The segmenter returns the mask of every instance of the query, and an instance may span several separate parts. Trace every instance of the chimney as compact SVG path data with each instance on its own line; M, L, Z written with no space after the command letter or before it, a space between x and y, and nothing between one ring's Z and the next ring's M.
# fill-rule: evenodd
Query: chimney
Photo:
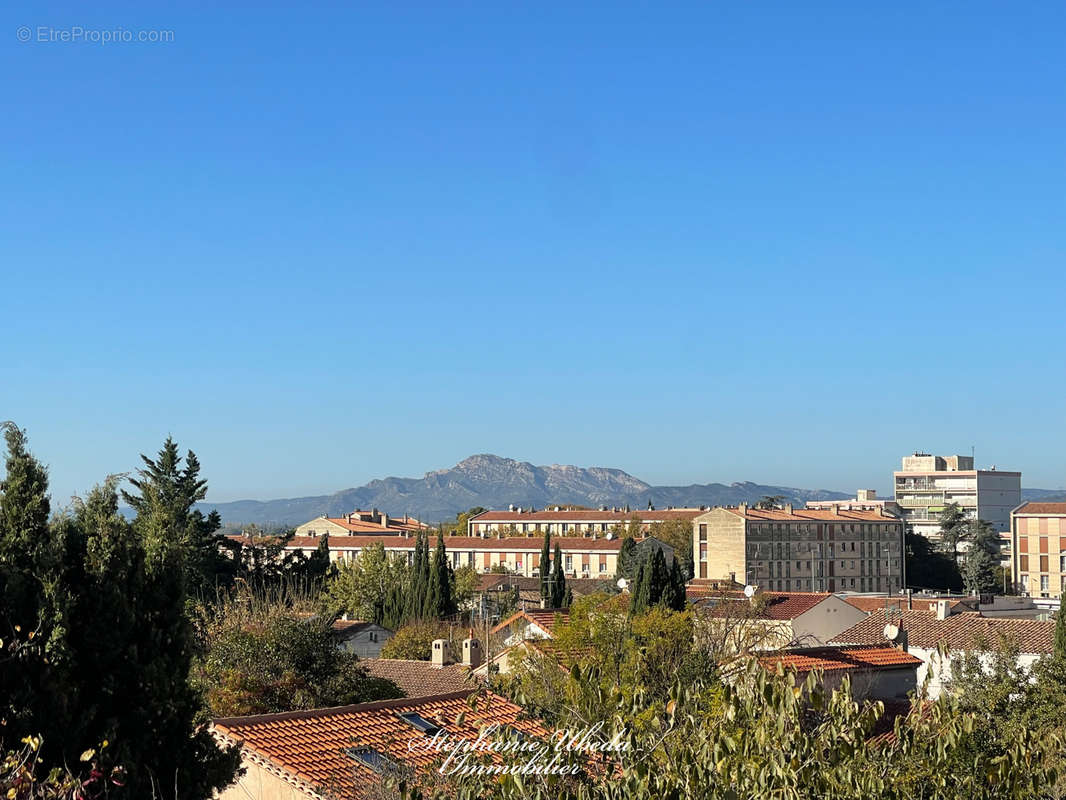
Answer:
M482 661L482 649L478 639L468 638L463 641L463 646L462 664L472 669L481 665Z
M380 522L382 527L387 528L389 524L389 518L387 513L383 512L380 515Z
M508 510L511 512L514 512L515 510L515 506L512 502L512 504L509 504Z
M440 669L452 662L449 642L444 639L437 639L432 642L431 662L433 667Z
M913 599L912 601L913 590L909 588L906 590L907 602L907 610L913 610Z
M840 511L840 503L832 503L832 512L834 516L839 515Z
M785 505L785 510L787 514L792 515L793 513L793 503L789 503Z
M946 620L951 613L949 600L941 599L936 600L936 619L940 621Z
M742 515L747 513L748 507L747 502L740 502L737 507L738 510Z

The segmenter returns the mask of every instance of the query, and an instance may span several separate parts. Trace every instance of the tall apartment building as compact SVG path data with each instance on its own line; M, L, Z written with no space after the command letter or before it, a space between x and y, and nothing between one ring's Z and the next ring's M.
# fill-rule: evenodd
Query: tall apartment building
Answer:
M1015 509L1011 515L1012 555L1011 559L1012 579L1018 592L1032 597L1061 598L1066 594L1066 502L1028 502Z
M743 504L733 508L717 507L693 520L693 548L697 579L729 578L770 591L801 591L832 592L845 590L895 592L904 586L903 523L899 518L877 510L844 509L838 506L827 509L794 509L791 505L770 510L751 508Z
M854 499L838 500L811 500L806 502L805 507L809 509L830 509L836 506L841 509L850 510L879 510L884 509L887 513L898 516L902 514L900 507L893 500L878 498L876 490L872 489L858 489Z
M975 470L973 456L936 456L924 453L916 453L902 458L902 470L894 472L895 501L902 509L905 521L915 532L931 538L938 538L940 514L948 504L957 503L970 519L979 518L990 523L1006 542L1011 528L1010 512L1021 503L1021 473L994 469Z

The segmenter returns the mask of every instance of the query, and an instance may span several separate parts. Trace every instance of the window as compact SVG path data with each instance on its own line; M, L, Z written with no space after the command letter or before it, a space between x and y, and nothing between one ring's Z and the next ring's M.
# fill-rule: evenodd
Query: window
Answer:
M605 573L607 570L607 564L605 559L601 559L599 565L599 569L600 573Z
M426 719L416 712L406 712L398 715L398 717L406 722L416 729L429 735L433 735L442 729L440 726Z
M707 524L699 524L699 542L704 544L707 540Z
M1040 580L1040 591L1045 594L1049 591L1049 576L1045 575L1041 575Z
M565 568L567 572L572 571L573 567L573 556L568 553L565 557Z
M378 633L376 632L371 631L369 634L369 638L371 642L378 642Z
M375 772L382 773L394 769L396 765L389 757L374 749L369 747L362 746L348 749L344 752L356 762L368 767Z

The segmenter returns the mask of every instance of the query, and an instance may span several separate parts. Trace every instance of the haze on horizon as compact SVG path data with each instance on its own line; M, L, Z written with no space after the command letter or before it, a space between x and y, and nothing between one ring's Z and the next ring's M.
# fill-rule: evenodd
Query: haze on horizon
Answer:
M1066 7L1047 1L1013 9L982 2L958 11L911 2L875 7L672 4L649 15L614 4L517 8L482 2L456 8L261 9L245 14L101 2L88 9L64 3L5 10L0 65L13 76L1 101L4 193L0 194L0 416L28 429L32 449L49 465L58 503L156 451L168 433L199 454L214 502L330 493L386 476L419 476L482 452L543 464L616 467L654 485L744 481L847 491L863 486L887 492L901 456L913 451L976 454L978 465L1021 470L1025 487L1066 487L1066 324L1066 53L1060 44ZM168 44L46 44L15 42L15 27L38 24L173 29Z

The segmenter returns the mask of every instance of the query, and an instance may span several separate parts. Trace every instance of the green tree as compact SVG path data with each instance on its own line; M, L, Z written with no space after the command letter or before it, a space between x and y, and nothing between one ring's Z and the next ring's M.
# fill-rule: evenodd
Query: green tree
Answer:
M1066 608L1061 607L1056 614L1056 624L1054 632L1053 645L1053 654L1055 658L1062 660L1066 663Z
M912 588L957 591L962 588L962 579L958 564L947 554L936 549L928 538L914 532L908 528L905 535L906 555L906 574L908 586Z
M454 614L456 610L454 594L452 569L448 561L443 534L438 533L438 539L433 554L433 560L430 569L426 604L424 610L424 617L439 619Z
M965 511L956 503L950 503L944 507L940 514L940 544L944 551L950 554L953 562L959 564L959 544L969 539L971 532L970 522Z
M421 660L426 661L430 660L432 651L432 642L437 639L448 640L453 654L461 652L461 640L456 629L438 620L412 622L398 629L383 646L381 654L382 658Z
M999 588L997 572L999 561L1000 542L998 533L986 521L979 519L972 522L972 532L969 537L970 545L964 556L962 571L965 589L969 593L975 595L994 592Z
M351 618L366 620L382 624L386 613L386 602L393 587L402 586L408 579L407 561L401 556L389 555L381 542L377 542L360 551L357 557L342 564L328 583L323 594L323 605L330 615L348 614Z
M155 570L175 559L182 561L181 575L191 596L213 598L219 587L229 584L233 576L233 564L223 553L228 541L220 534L221 520L217 512L213 511L205 517L194 505L207 495L207 482L200 477L200 464L193 451L187 451L183 464L176 442L169 436L154 460L141 454L143 466L130 481L134 491L122 491L122 498L136 513L135 524L144 544L149 570Z
M212 716L232 716L308 709L365 702L403 696L394 685L368 675L354 654L337 647L328 616L301 616L282 602L242 596L225 604L210 618L205 630L204 652L194 665L192 673L197 686L205 693Z
M567 593L566 578L560 544L556 542L553 556L550 588L551 592L550 597L550 607L555 608L560 608L565 607Z
M621 544L617 560L616 573L616 578L625 578L632 581L636 574L637 565L636 543L633 538L626 537Z
M544 536L538 568L539 568L540 597L545 604L550 605L551 594L550 583L550 557L551 553L550 546L550 533L546 530Z
M45 770L79 762L80 753L107 740L113 743L100 760L103 771L120 763L126 770L123 793L128 797L206 798L232 781L239 763L237 748L223 750L198 722L202 709L201 698L187 683L194 645L186 612L186 570L196 571L203 562L181 560L190 551L166 543L190 535L187 524L168 538L162 514L153 529L128 523L118 512L117 478L106 482L44 528L35 528L48 501L45 471L25 449L25 435L9 425L7 471L0 500L0 539L3 618L0 623L14 638L3 637L6 657L0 660L0 695L8 731L32 733L43 738L38 761ZM42 587L36 594L10 590L35 585ZM149 530L158 537L149 542L141 532Z
M477 592L479 584L479 575L472 565L466 564L453 571L453 578L454 600L457 608L469 608Z
M645 613L651 606L651 575L652 569L649 561L645 560L639 566L635 577L630 586L630 601L629 614L634 615Z

